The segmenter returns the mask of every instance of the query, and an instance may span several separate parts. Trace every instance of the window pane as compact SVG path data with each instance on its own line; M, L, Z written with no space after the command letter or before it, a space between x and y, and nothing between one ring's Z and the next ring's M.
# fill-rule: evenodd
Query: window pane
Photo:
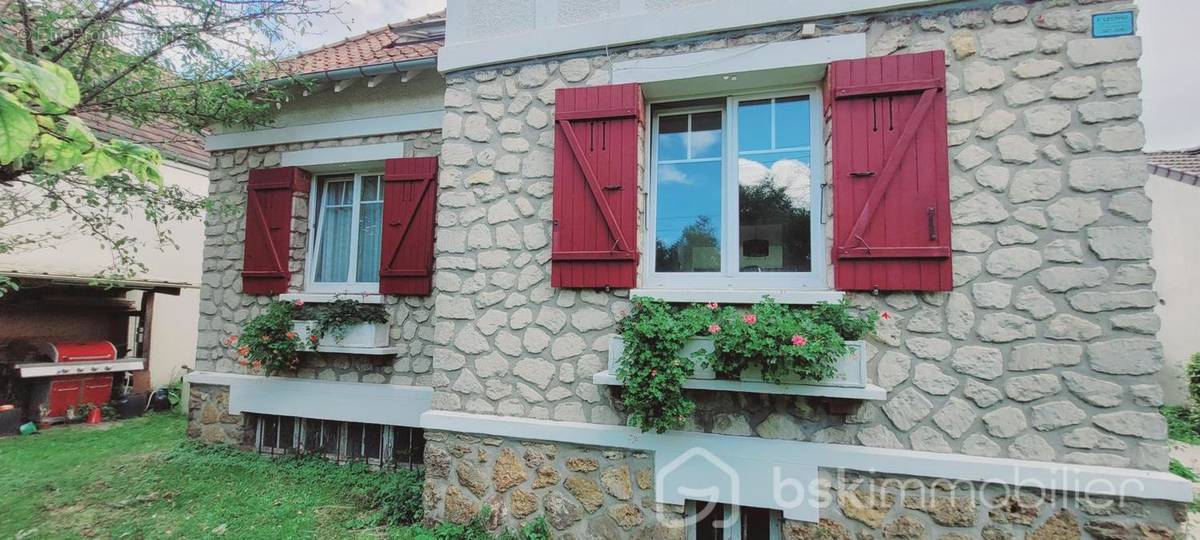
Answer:
M811 243L812 177L810 168L811 158L809 149L777 151L738 148L738 270L745 272L812 272ZM808 100L775 100L774 107L776 135L774 149L808 144ZM757 102L748 108L738 107L738 115L745 110L758 122ZM738 116L739 141L744 121L742 116Z
M358 244L358 253L356 271L356 282L379 282L382 216L382 202L365 202L361 205L360 214Z
M687 159L687 141L688 115L674 115L672 116L660 116L659 121L659 132L656 142L659 161L667 161Z
M318 249L317 265L314 279L318 282L348 282L351 241L353 181L327 181L319 221L320 235Z
M721 141L722 137L721 114L718 110L713 112L697 113L692 115L690 158L696 159L705 158L717 158L721 156L722 145Z
M707 161L695 163L658 164L657 176L656 239L656 272L720 272L721 182L721 161Z
M760 150L767 150L771 148L771 100L753 100L740 102L738 106L738 124L737 128L739 151Z
M766 509L747 507L738 507L741 532L741 539L746 540L769 540L771 537L771 511Z
M807 97L778 98L775 103L775 119L776 141L775 148L809 147L811 142L810 103Z
M378 201L382 201L382 183L379 176L364 176L362 179L362 185L360 201L365 202Z
M724 540L723 530L724 518L724 505L719 503L695 502L694 520L695 540Z

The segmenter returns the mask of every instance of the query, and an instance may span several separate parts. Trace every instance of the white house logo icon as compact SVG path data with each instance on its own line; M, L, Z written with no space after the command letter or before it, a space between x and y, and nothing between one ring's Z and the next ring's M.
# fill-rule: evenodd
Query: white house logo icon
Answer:
M688 516L683 524L690 526L705 518L720 502L738 506L740 489L740 478L734 467L708 450L700 447L692 447L661 466L656 470L656 483L659 502L682 505L688 500L697 502L697 512Z

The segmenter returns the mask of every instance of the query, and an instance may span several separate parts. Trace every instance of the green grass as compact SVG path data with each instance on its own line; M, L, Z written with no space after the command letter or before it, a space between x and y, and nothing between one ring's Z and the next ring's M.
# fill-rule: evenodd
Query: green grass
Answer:
M1169 464L1169 471L1174 474L1190 481L1193 482L1200 480L1200 476L1198 476L1196 472L1172 457Z
M359 466L341 466L312 459L275 460L248 453L184 443L185 420L178 415L156 415L102 426L77 426L50 429L36 436L0 438L0 538L209 538L223 535L228 538L365 538L387 536L387 531L371 524L379 522L379 495L371 490L395 483L394 477L370 472Z
M1197 422L1194 413L1186 407L1169 406L1165 406L1160 409L1168 424L1168 434L1170 439L1191 444L1200 444L1200 433L1197 432Z

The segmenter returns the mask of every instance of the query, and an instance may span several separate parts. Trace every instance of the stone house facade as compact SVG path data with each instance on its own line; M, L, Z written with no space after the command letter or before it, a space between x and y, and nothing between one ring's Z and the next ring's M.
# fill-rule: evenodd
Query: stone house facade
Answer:
M272 394L272 385L293 383L370 408L416 407L420 419L403 425L423 428L427 518L463 522L489 506L499 526L543 515L558 534L576 538L702 537L713 524L687 492L697 478L730 478L714 490L722 516L742 524L721 530L724 538L984 537L1097 538L1168 537L1180 529L1191 486L1169 476L1162 391L1153 377L1162 364L1154 286L1140 108L1139 41L1135 35L1106 37L1093 25L1136 15L1128 4L1090 0L909 2L857 1L837 6L741 6L734 2L451 2L438 68L444 78L412 90L439 94L437 130L410 123L423 102L400 90L328 97L326 124L387 115L415 129L255 145L255 133L216 135L212 194L244 198L249 170L286 164L285 154L318 148L355 148L402 141L403 155L439 157L430 295L377 295L392 316L391 349L380 355L306 354L293 382L269 381L239 363L225 340L273 298L241 292L245 216L209 217L200 345L193 385L191 436L248 445L262 438L251 426L259 414L368 423L361 408L329 406L318 413ZM660 435L631 429L608 370L611 338L635 295L680 302L752 303L765 293L795 305L842 299L888 312L866 344L871 397L804 391L691 390L698 407L684 430ZM944 150L919 157L933 189L894 199L928 207L930 240L945 226L949 250L934 263L945 285L865 288L840 272L854 263L835 256L845 216L836 198L847 158L837 126L851 126L833 102L861 89L834 85L829 67L903 65L936 58L930 76L902 80L884 70L880 84L906 84L931 96L929 126L945 127ZM610 106L639 127L620 164L634 169L631 205L616 220L634 225L635 286L566 286L563 225L576 216L554 197L574 170L562 147L569 121L589 122L561 99L614 85L637 89L637 107ZM807 204L799 245L739 223L730 196L758 163L785 179L772 155L806 161L788 195ZM291 221L289 297L322 301L308 292L309 200L297 195ZM708 217L723 231L762 236L764 244L682 246L683 228L671 219ZM364 384L406 389L397 403L353 401ZM872 101L869 124L905 119L887 96ZM747 266L784 269L785 277L750 275ZM615 142L607 132L582 144ZM719 278L685 274L705 267ZM373 165L333 156L359 169ZM804 497L780 496L799 485Z

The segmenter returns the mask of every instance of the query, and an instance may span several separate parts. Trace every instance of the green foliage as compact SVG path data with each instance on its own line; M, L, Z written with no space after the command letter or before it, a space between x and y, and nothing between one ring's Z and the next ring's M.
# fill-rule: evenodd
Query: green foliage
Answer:
M485 506L472 520L465 524L459 524L443 522L432 528L415 526L395 532L391 537L406 540L547 540L551 539L549 526L542 517L538 517L528 522L516 531L506 529L498 534L493 534L488 531L487 525L491 517L491 509Z
M338 342L344 339L346 327L357 324L368 323L384 323L388 322L387 312L380 305L372 304L362 304L352 299L339 299L328 303L312 304L298 303L299 308L294 315L295 320L310 320L316 323L312 331L318 339L327 335L333 335Z
M230 345L236 345L243 365L249 364L256 369L263 369L268 376L280 371L293 371L299 366L299 353L304 346L292 328L293 317L296 307L293 303L280 301L269 304L264 313L249 320L244 324L240 335L231 339Z
M423 516L422 502L424 483L424 473L420 470L399 469L393 472L360 477L364 480L353 488L353 495L375 511L367 519L369 524L391 527L406 525L420 521Z
M779 304L768 297L747 309L706 304L678 307L659 300L637 297L631 314L621 321L619 329L625 348L616 374L624 386L622 402L629 413L629 423L645 431L663 432L681 427L695 409L695 404L684 394L682 386L698 364L708 364L723 378L737 378L747 368L759 368L764 380L777 383L794 378L810 381L820 381L836 374L836 364L853 350L846 338L859 339L873 329L879 316L872 310L858 309L845 302L819 305L807 309ZM690 358L681 358L680 354L688 340L698 335L713 338L713 353L698 352Z
M1171 457L1169 465L1169 472L1192 482L1197 482L1200 478L1197 473L1176 459L1172 458Z
M694 410L694 404L684 396L682 384L694 371L693 361L679 357L679 353L689 338L698 335L708 322L707 314L695 307L681 310L659 300L639 297L634 299L632 313L621 321L619 328L625 347L617 375L625 385L622 401L630 413L629 422L645 431L654 430L660 433L681 427Z
M1167 421L1168 427L1168 434L1170 439L1191 444L1195 444L1200 445L1200 433L1197 429L1197 419L1195 414L1192 410L1185 407L1165 406L1159 409Z
M1193 406L1200 405L1200 353L1196 353L1190 359L1187 369L1189 393Z

